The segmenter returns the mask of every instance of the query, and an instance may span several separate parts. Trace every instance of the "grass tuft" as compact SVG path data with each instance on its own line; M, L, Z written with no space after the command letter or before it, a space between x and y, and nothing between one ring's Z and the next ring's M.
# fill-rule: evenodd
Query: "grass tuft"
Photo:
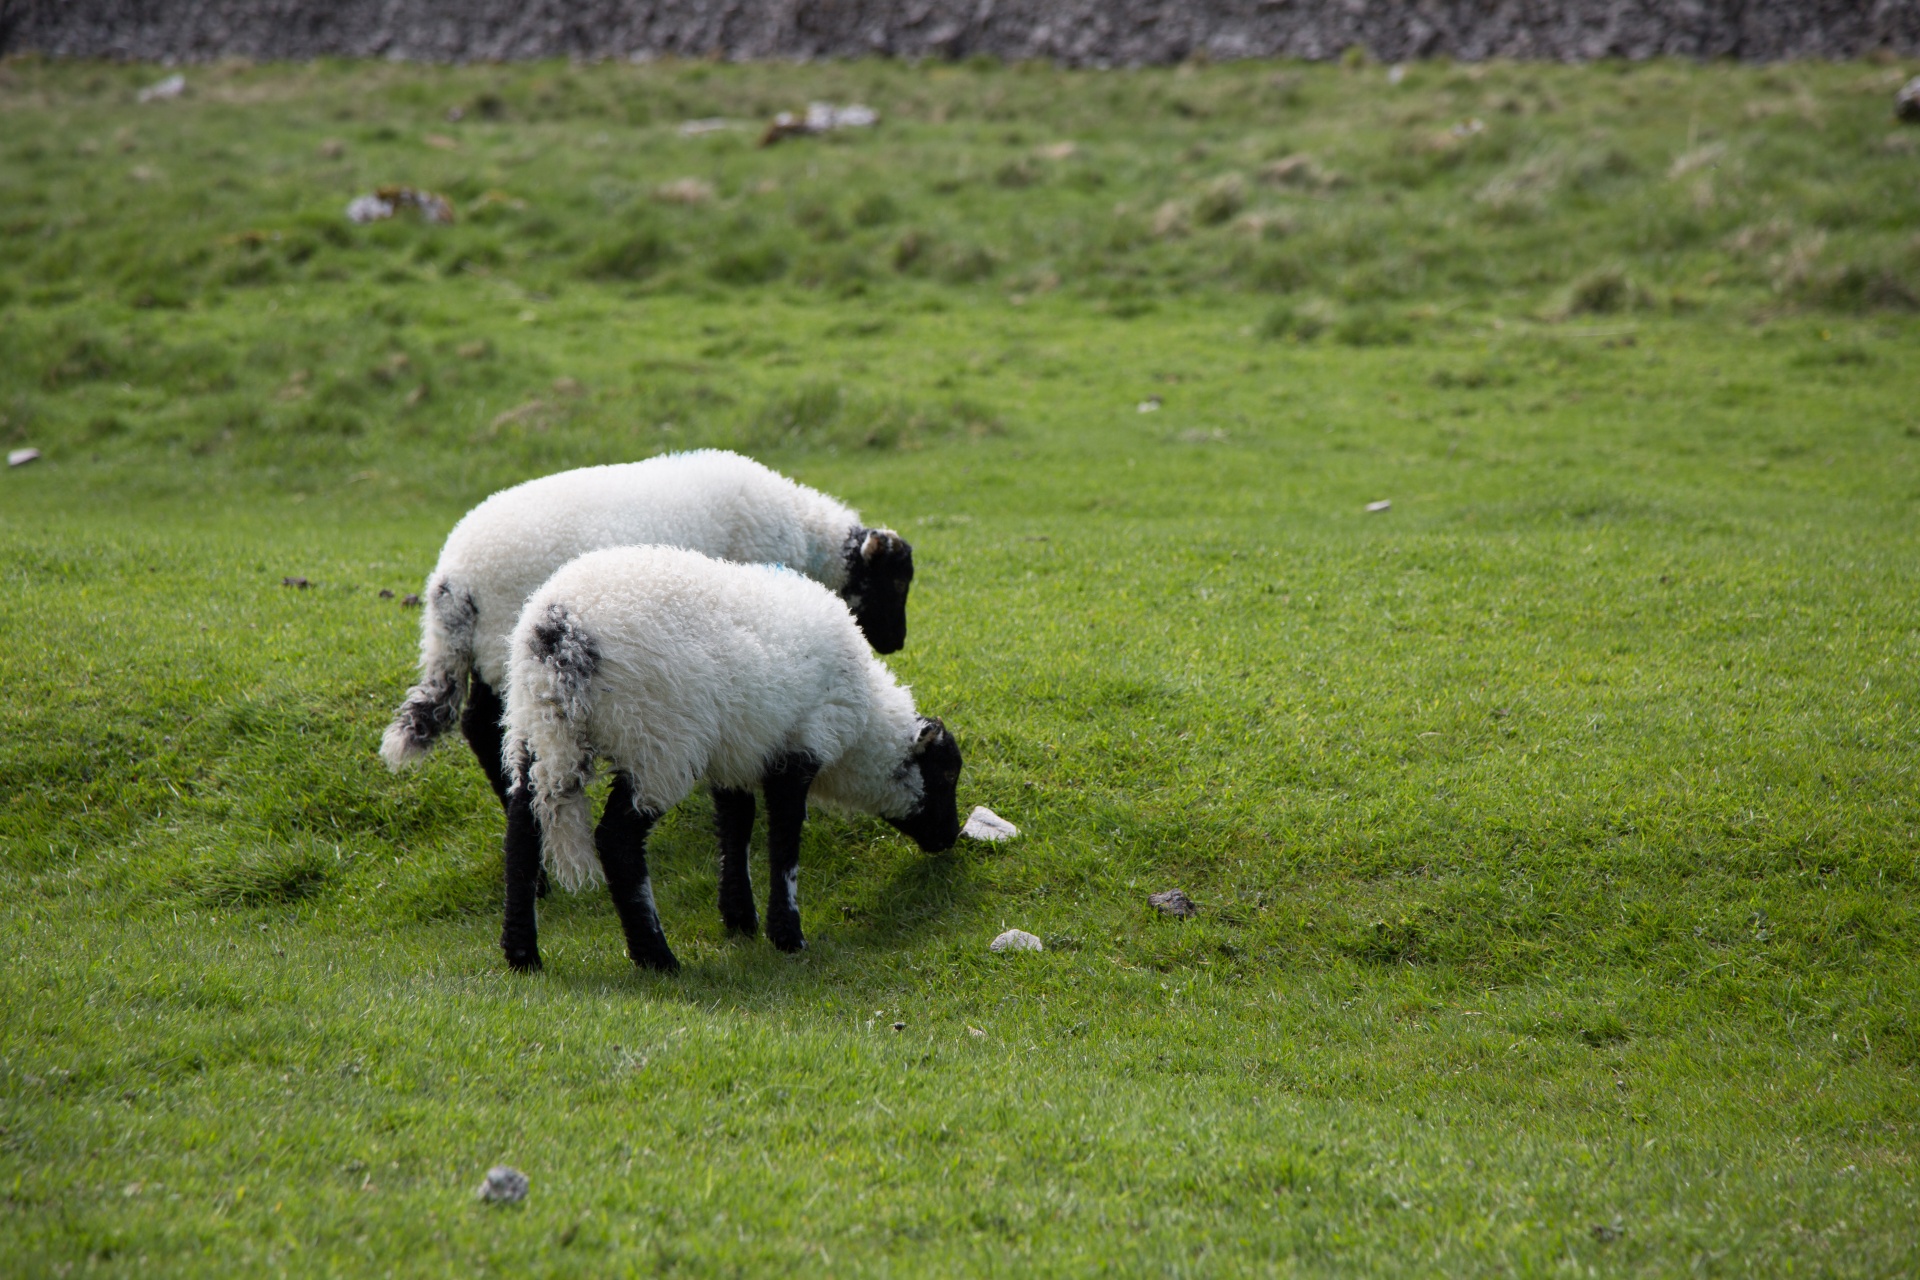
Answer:
M1636 288L1625 272L1617 268L1606 268L1588 274L1575 281L1569 291L1567 310L1570 314L1611 315L1628 309L1636 303Z
M676 255L672 243L658 229L644 228L604 241L593 248L582 261L582 272L590 279L642 281L650 278L673 260Z
M340 866L337 853L310 843L291 845L250 846L191 867L185 880L202 900L213 904L260 907L298 903L321 894Z

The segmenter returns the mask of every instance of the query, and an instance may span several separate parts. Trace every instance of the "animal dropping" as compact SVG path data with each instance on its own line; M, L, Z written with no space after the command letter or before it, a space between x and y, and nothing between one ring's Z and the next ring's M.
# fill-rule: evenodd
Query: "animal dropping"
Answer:
M1189 918L1197 914L1197 907L1184 892L1176 888L1149 895L1147 902L1164 914L1181 918Z
M987 841L1001 841L1013 838L1019 834L1018 828L986 807L978 805L970 814L962 829L962 834L976 840Z
M1009 929L992 940L989 948L991 952L1022 951L1044 951L1044 946L1040 937L1019 929Z
M490 1168L477 1191L477 1198L486 1203L499 1204L519 1204L527 1198L530 1184L527 1175L510 1166L501 1165Z

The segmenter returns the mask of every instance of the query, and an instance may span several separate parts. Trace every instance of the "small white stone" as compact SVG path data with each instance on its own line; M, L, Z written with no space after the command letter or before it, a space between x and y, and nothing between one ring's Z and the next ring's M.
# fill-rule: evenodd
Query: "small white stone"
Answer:
M1897 92L1895 102L1895 114L1898 119L1907 123L1920 123L1920 76L1916 76L1910 80Z
M529 1190L529 1180L525 1174L510 1166L500 1165L490 1169L477 1192L478 1199L488 1203L516 1204L525 1200Z
M839 105L817 102L808 105L805 117L805 125L808 131L817 133L838 129L871 127L878 122L878 113L864 104Z
M41 455L39 449L29 447L10 451L7 456L8 467L18 467L26 465L40 459Z
M1044 951L1044 945L1039 937L1019 929L1010 929L997 936L990 944L990 952L1018 951Z
M977 806L970 814L962 829L962 834L977 840L988 841L1000 841L1010 839L1020 834L1016 827L984 806Z
M364 224L387 219L394 216L395 208L393 204L375 195L362 195L351 200L346 208L346 218L357 224Z
M1391 500L1383 500L1367 503L1364 509L1367 513L1381 513L1390 510L1392 506Z
M165 78L158 82L139 91L137 95L138 101L142 103L159 100L167 100L180 97L186 88L186 81L183 75L175 74Z

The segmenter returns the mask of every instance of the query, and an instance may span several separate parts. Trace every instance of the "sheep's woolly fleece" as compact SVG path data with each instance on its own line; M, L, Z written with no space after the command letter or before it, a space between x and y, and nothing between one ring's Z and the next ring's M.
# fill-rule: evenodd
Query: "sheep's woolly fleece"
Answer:
M845 539L860 523L857 511L739 455L715 449L558 473L496 493L471 510L451 531L424 593L419 686L427 707L446 722L419 734L398 717L382 742L382 756L396 769L422 755L457 716L469 669L497 690L506 678L508 640L526 598L559 567L583 553L607 547L662 542L728 560L786 565L836 591L846 584Z
M918 772L902 768L921 726L910 694L871 652L843 602L817 582L780 567L722 562L677 547L633 546L596 551L569 562L528 599L511 640L506 719L508 759L531 760L530 775L550 873L568 889L595 882L601 875L590 828L585 786L599 762L631 775L637 805L664 813L704 777L719 787L755 788L769 760L803 753L821 764L809 797L828 805L892 818L908 817L924 793Z

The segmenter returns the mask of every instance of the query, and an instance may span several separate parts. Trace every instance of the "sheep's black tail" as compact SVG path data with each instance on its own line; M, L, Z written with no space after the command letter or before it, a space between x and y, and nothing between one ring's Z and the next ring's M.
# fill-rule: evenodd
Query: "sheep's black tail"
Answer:
M382 739L381 756L396 771L422 759L441 736L458 723L472 668L476 605L470 592L437 573L428 582L424 598L419 681L409 691Z

